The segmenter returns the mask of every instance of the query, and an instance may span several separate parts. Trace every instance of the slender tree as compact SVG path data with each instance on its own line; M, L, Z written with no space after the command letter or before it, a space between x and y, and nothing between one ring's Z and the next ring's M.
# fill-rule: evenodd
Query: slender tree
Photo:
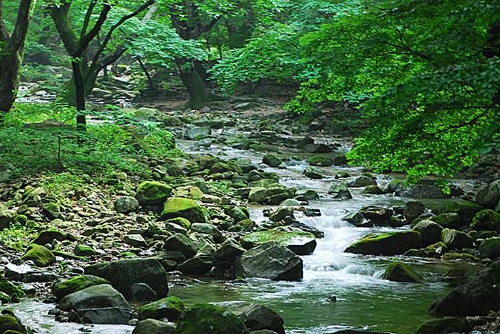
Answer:
M24 45L30 20L36 0L20 0L14 28L10 34L4 22L3 9L4 5L2 0L0 0L0 124L4 114L10 110L16 97L19 83L19 70L22 63L24 52Z
M77 124L84 127L86 123L86 119L83 112L86 108L86 96L91 92L95 85L98 74L102 69L116 61L126 50L125 46L120 45L116 47L111 51L106 51L113 33L117 29L128 20L136 16L142 12L155 2L155 0L150 0L146 1L131 13L123 16L107 30L96 51L91 55L89 51L89 44L100 34L104 28L104 24L112 7L109 1L104 1L98 13L96 21L92 24L91 20L98 4L98 0L90 0L84 16L84 21L78 34L71 22L69 12L73 1L67 0L60 3L47 5L47 8L52 18L66 50L71 58L74 86L74 101L70 101L76 106L78 112L77 117Z

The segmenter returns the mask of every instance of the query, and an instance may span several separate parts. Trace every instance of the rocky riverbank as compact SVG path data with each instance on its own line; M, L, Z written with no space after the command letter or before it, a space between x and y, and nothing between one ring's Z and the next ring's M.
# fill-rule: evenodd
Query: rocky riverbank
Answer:
M230 158L221 150L208 154L187 154L181 157L161 160L138 157L151 178L145 179L142 172L128 173L119 170L103 179L87 175L78 175L80 182L57 187L54 175L29 175L12 177L4 170L0 179L0 227L3 231L1 254L3 274L1 301L7 305L26 296L53 303L57 306L52 313L58 320L102 324L137 324L133 333L210 333L200 325L217 328L217 333L284 333L283 319L274 311L260 304L185 305L182 300L169 295L169 282L187 277L204 277L227 280L241 280L256 277L274 280L300 281L304 275L301 256L313 253L322 232L297 220L297 212L307 216L321 215L307 203L320 199L320 194L314 189L288 187L282 184L278 175L263 169L270 167L286 169L298 162L308 162L303 172L305 178L320 179L326 177L323 169L346 165L345 153L351 145L349 138L338 136L351 130L352 124L339 122L335 117L345 113L322 115L311 122L301 123L289 118L266 100L236 102L185 113L162 105L130 111L137 119L157 121L176 134L178 141L188 140L193 148L230 147L241 152L250 150L262 153L262 161L254 162L245 157ZM406 199L404 205L365 207L356 212L351 212L343 219L360 228L377 226L397 228L407 226L408 230L368 236L351 244L345 251L365 255L400 255L459 261L473 261L495 269L498 262L490 264L500 256L500 233L498 157L490 157L472 170L486 177L476 182L453 185L451 195L445 196L429 179L410 187L397 180L360 170L335 175L326 196L331 200L350 200L352 190L361 191L367 195L392 194ZM458 293L469 302L484 305L480 312L473 308L460 314L451 312L452 306L433 307L437 316L471 316L459 332L493 333L496 315L487 312L499 309L499 305L484 303L483 296L497 297L499 277L494 269L488 276L488 284L466 282ZM249 218L248 204L267 205L266 222L258 224ZM10 329L25 332L9 314L5 314ZM388 273L386 279L404 280L415 276ZM418 333L436 333L435 327L429 331L424 328ZM476 286L483 287L478 295Z

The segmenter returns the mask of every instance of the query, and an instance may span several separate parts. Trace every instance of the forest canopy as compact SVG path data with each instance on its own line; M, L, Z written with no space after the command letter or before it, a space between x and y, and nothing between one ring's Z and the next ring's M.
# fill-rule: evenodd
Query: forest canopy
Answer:
M80 101L93 90L97 73L116 62L127 63L150 91L155 93L172 73L177 74L188 93L190 107L201 108L218 94L254 93L258 85L271 83L287 91L286 109L301 114L318 113L326 105L339 102L346 103L360 111L367 128L356 140L355 148L348 154L352 163L371 167L379 171L407 172L411 180L430 174L446 178L472 164L480 154L500 150L500 0L452 0L313 1L309 0L195 1L160 0L123 2L102 0L61 0L57 1L38 1L27 38L23 73L28 77L34 59L44 54L47 61L71 64L83 81ZM3 55L19 14L13 1L0 2ZM61 52L63 43L68 53Z

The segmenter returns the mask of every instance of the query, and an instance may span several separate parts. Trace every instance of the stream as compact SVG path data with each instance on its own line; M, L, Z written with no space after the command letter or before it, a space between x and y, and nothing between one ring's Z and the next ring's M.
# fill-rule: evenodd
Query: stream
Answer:
M403 204L407 199L384 195L361 195L361 189L351 188L353 199L340 201L332 199L327 193L335 175L341 172L348 172L354 177L361 173L361 169L342 167L317 167L325 178L317 180L305 177L302 172L307 165L304 161L292 159L286 162L286 168L271 168L261 164L263 154L212 145L207 148L194 146L193 142L180 140L177 145L188 153L200 153L216 155L229 159L235 157L249 159L265 171L277 173L282 184L299 189L313 189L319 193L321 200L309 202L309 207L321 210L321 216L308 217L299 211L294 212L298 221L314 227L324 232L324 238L317 240L317 247L312 255L303 256L304 270L303 280L298 282L274 281L259 279L247 279L243 281L216 281L208 279L171 279L169 295L179 296L186 304L199 302L254 301L265 305L279 313L284 319L287 334L333 333L343 329L353 329L408 334L414 333L419 324L431 318L426 310L436 298L444 295L450 288L439 279L449 270L462 264L412 258L397 257L397 261L408 263L426 279L423 283L399 283L387 281L380 278L388 263L394 261L395 257L372 257L343 253L344 249L353 241L371 232L398 230L390 228L357 228L341 219L345 214L367 205L390 205ZM65 333L130 334L133 326L99 325L92 326L73 323L58 323L48 312L54 305L28 300L17 304L9 305L23 321L39 333ZM265 220L263 209L276 207L262 206L250 206L250 218L258 223ZM379 185L389 181L388 177L379 175Z

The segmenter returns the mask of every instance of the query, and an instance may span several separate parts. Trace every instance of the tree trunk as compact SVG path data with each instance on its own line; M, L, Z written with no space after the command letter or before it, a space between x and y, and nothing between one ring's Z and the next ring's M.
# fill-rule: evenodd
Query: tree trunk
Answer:
M3 16L3 1L0 0L0 125L4 116L11 108L15 100L19 83L19 70L21 66L24 53L24 45L29 24L36 0L20 0L14 30L10 35L5 26Z
M203 80L189 60L185 59L177 60L176 62L180 72L180 77L187 90L189 97L189 106L194 109L199 109L205 106L209 99L209 95L207 89Z

